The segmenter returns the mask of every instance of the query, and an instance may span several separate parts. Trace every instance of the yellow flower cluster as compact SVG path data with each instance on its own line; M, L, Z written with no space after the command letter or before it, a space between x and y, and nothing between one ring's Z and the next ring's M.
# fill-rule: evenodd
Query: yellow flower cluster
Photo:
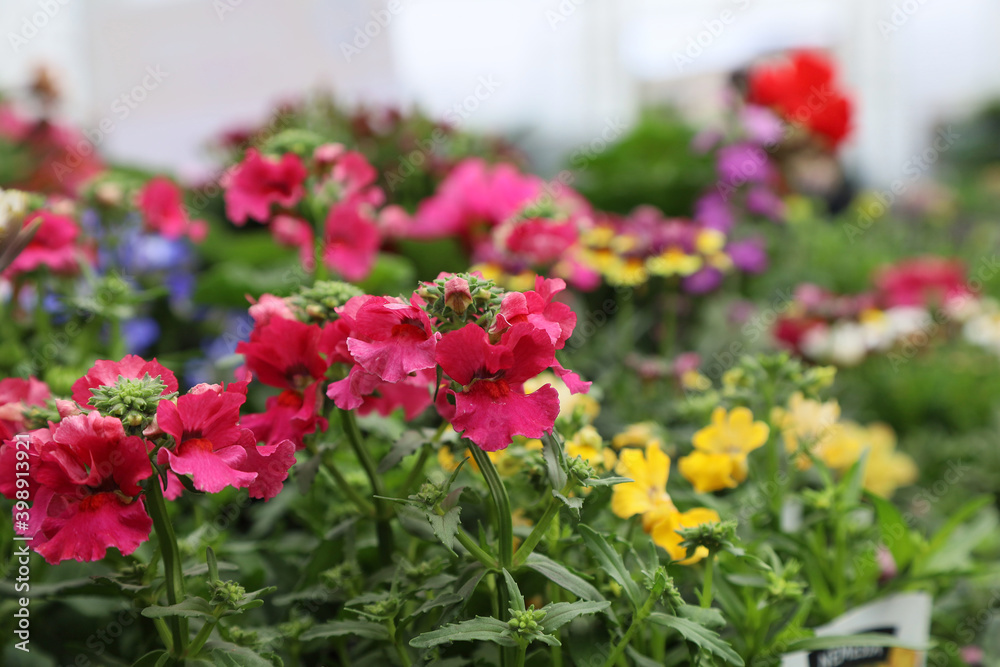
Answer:
M694 452L680 459L678 466L681 473L698 492L710 492L728 488L733 488L747 478L747 457L750 452L764 445L769 437L769 427L763 422L754 421L752 412L744 407L738 407L729 412L718 406L713 412L710 425L696 432L693 437Z
M789 400L787 407L775 409L772 421L781 431L786 450L796 456L796 465L803 470L812 466L812 456L834 471L843 472L852 466L867 450L868 456L864 473L864 488L877 495L889 498L898 487L914 483L919 475L916 465L908 455L896 451L895 435L889 426L877 423L865 426L841 418L839 404L835 401L821 402L803 397L801 393L796 393Z
M721 520L718 513L706 508L697 508L682 512L677 509L666 489L670 468L670 458L663 451L658 441L652 439L643 450L630 447L619 452L617 470L618 474L630 478L631 482L615 485L612 497L612 511L619 517L625 519L641 514L643 528L652 538L655 544L665 549L673 560L686 564L697 562L708 555L708 551L701 546L690 559L686 557L686 547L680 546L682 539L676 530Z

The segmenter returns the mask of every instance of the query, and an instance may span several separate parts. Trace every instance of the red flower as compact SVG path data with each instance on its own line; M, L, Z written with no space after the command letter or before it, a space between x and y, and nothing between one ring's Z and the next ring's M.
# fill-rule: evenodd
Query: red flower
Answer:
M239 409L245 401L246 383L242 382L223 387L219 385L199 385L175 402L162 401L157 409L157 422L161 430L174 438L174 447L161 449L157 456L158 464L166 464L177 475L190 475L194 486L201 491L215 493L228 486L239 488L248 487L251 497L268 498L275 496L294 461L294 444L288 440L260 448L253 432L239 424Z
M971 294L971 289L966 281L965 268L961 261L947 259L940 257L921 257L900 262L881 271L875 281L881 300L885 307L942 305L949 300L966 296Z
M138 194L137 204L143 215L147 229L157 232L169 239L177 239L186 235L193 241L198 242L203 240L207 232L207 223L202 220L191 220L183 206L183 198L180 188L166 177L159 176L149 181Z
M256 149L249 149L244 159L229 176L224 196L228 218L234 223L241 226L250 218L266 223L270 218L270 208L273 203L286 208L294 205L304 196L304 183L307 176L307 171L300 158L292 153L287 153L279 160L262 157Z
M429 317L416 303L408 304L397 298L362 296L352 298L358 302L352 305L351 334L347 341L347 347L353 359L366 371L387 382L397 382L416 371L435 367L435 348L440 335L433 331Z
M323 259L326 265L348 280L356 282L366 278L374 265L381 242L381 236L377 225L365 212L367 206L353 200L348 200L337 204L332 207L326 220Z
M29 406L33 405L42 406L51 396L48 386L43 382L32 377L27 379L17 378L8 378L0 381L0 441L9 439L21 431L24 425L23 411Z
M120 361L98 360L90 370L72 385L72 398L82 407L89 409L89 401L93 394L90 390L103 386L114 386L118 380L119 376L129 379L141 379L147 374L153 378L160 377L160 381L166 386L162 393L163 395L178 391L178 382L174 374L170 370L159 364L155 358L148 362L136 355L127 355Z
M437 347L437 360L444 372L461 387L460 392L445 388L439 395L439 408L455 429L488 452L508 447L514 435L536 438L551 430L559 410L558 393L548 384L530 394L524 394L523 382L534 377L554 363L554 345L546 333L526 323L515 325L503 334L499 344L491 345L485 330L473 323L444 335ZM442 400L453 396L455 405L444 407Z
M835 72L833 63L823 55L813 52L801 51L792 54L790 61L778 64L761 66L753 70L749 76L748 99L751 103L774 108L788 121L799 123L826 140L830 147L835 149L850 132L851 103L835 83Z
M41 223L28 245L15 257L13 261L3 272L4 277L10 279L18 275L43 267L57 273L75 273L79 269L82 251L78 244L79 230L77 223L70 217L56 214L46 210L40 210L24 219L24 227L41 218Z
M138 483L152 474L146 443L141 437L126 436L120 420L93 413L67 417L52 431L50 439L40 432L33 433L32 445L38 451L38 461L33 473L38 485L31 508L30 521L33 547L52 565L63 560L94 561L104 557L108 547L118 548L123 555L130 555L149 536L152 523L139 496L141 489Z

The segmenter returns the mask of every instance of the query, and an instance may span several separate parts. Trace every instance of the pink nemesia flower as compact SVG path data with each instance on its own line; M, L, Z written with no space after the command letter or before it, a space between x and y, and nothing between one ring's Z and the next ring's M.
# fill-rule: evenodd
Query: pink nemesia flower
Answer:
M40 210L28 216L23 223L25 227L37 219L41 219L41 223L28 245L15 257L13 261L3 272L4 277L10 279L18 275L43 267L57 273L72 274L79 270L82 251L78 244L79 228L77 224L72 218L45 210Z
M432 402L430 390L437 376L431 368L417 371L411 376L403 377L399 382L385 382L377 376L364 370L361 366L354 366L346 378L330 384L326 394L339 408L347 410L357 409L362 416L374 411L384 416L391 414L397 408L403 408L406 419L413 419L425 410Z
M228 217L235 224L242 227L249 218L266 223L270 218L270 210L272 203L284 207L292 207L302 198L307 171L300 158L293 153L287 153L278 160L264 157L255 149L248 149L244 160L228 175L224 197Z
M332 207L326 221L323 257L325 264L349 281L360 281L367 277L374 265L381 242L380 232L374 221L363 211L365 207L353 201L346 201L337 204Z
M462 387L460 391L445 389L439 392L439 404L448 397L454 397L454 410L445 407L442 411L454 428L486 451L494 451L508 447L514 435L536 438L551 430L559 409L558 392L548 384L530 394L523 393L523 382L534 377L554 363L554 346L548 334L525 323L514 326L504 333L499 344L491 345L486 331L473 323L444 335L437 347L438 363L447 375Z
M315 262L314 235L312 227L305 221L300 218L291 215L279 214L271 222L269 228L274 239L281 245L298 248L300 261L305 269L311 272L314 268Z
M191 220L183 206L183 197L180 188L166 177L158 176L149 181L138 194L137 203L144 218L147 229L157 232L169 239L177 239L186 235L193 241L198 242L203 241L207 233L207 223L203 220Z
M0 381L0 441L9 439L21 431L24 425L23 411L30 405L41 406L52 396L48 387L44 382L32 377L27 379L19 378L8 378Z
M149 362L136 355L127 355L117 362L106 360L98 360L85 375L72 384L72 397L82 408L90 410L89 401L93 394L90 390L105 386L114 386L118 380L119 376L129 379L142 379L147 373L153 378L159 376L161 381L167 387L162 391L163 395L178 391L178 382L174 374L170 370L158 363L155 358Z
M32 436L39 457L32 474L38 483L30 514L32 545L51 565L69 559L85 562L103 559L109 546L118 548L123 555L130 555L149 537L152 522L139 495L141 491L140 482L152 474L145 441L140 437L126 436L120 420L92 413L67 417L51 433L51 438L36 431Z
M359 300L360 305L351 305L354 311L352 333L347 340L347 347L354 360L365 370L386 382L397 382L415 371L432 368L436 365L435 350L439 334L433 331L430 320L426 313L414 303L408 304L400 299L365 295L351 298Z
M255 324L255 328L262 327L271 321L272 318L295 320L296 318L284 298L267 293L263 293L260 298L256 300L247 295L247 299L252 304L249 308L249 313L253 319Z

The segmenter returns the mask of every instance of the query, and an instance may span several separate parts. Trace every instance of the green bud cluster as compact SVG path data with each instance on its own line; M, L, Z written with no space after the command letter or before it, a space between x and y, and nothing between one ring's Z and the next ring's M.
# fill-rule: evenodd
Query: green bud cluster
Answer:
M162 395L166 387L159 376L153 378L148 373L140 379L125 378L120 375L114 385L106 385L91 389L93 395L89 402L100 414L120 419L127 433L138 436L154 420L160 400L173 398L177 394Z
M722 522L710 522L687 528L683 528L676 531L683 537L682 546L689 546L704 547L712 554L716 553L726 546L730 545L735 538L736 521L724 521Z
M530 605L526 611L509 610L513 617L507 622L512 630L518 633L527 635L539 632L541 628L540 623L545 617L547 612L540 610L535 610L534 605Z
M471 321L483 326L489 327L499 310L505 291L497 287L493 281L465 273L461 273L422 284L415 292L427 303L426 310L431 317L437 318L440 323L438 328L443 331L458 329ZM446 298L446 283L453 278L463 279L468 285L471 303L462 302L464 306L460 312L452 307L456 303L453 299L450 304Z
M287 298L288 304L300 319L308 323L322 324L337 319L335 309L343 305L353 297L363 295L363 290L351 284L338 281L319 281L311 286L304 286L295 294Z
M226 581L217 580L211 584L212 595L211 602L213 605L224 606L234 609L239 607L246 595L246 591L244 587L235 582L230 580Z
M448 495L442 485L428 481L422 484L417 493L412 495L411 498L430 507L434 507Z
M598 475L594 468L586 461L580 457L577 457L568 461L569 467L569 473L576 479L581 482L590 479L596 478Z

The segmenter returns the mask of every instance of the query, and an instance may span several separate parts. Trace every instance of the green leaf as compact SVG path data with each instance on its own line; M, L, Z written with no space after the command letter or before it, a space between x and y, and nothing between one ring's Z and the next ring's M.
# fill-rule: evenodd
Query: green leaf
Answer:
M198 597L190 597L175 605L165 606L153 605L142 610L142 615L148 618L180 617L191 618L200 618L207 621L216 622L212 607L205 599Z
M168 664L170 657L169 653L163 650L155 650L144 655L133 663L131 667L159 667Z
M987 539L995 535L998 525L998 517L995 509L989 508L979 512L972 520L959 526L950 532L949 539L943 543L941 547L922 558L918 568L919 574L942 573L967 570L973 567L973 551Z
M495 618L477 617L474 619L455 624L451 624L430 632L422 634L414 638L409 642L410 646L417 648L429 648L458 641L489 641L504 646L512 647L517 646L517 642L509 635L509 625Z
M513 606L514 610L524 612L526 609L524 598L520 591L516 582L508 571L504 568L503 573L508 592L510 602Z
M676 630L686 640L734 665L743 666L744 661L717 633L703 626L684 618L673 616L658 612L653 612L648 616L648 620L659 625Z
M579 530L588 549L594 556L601 568L621 586L634 609L638 609L643 602L640 598L640 593L638 585L632 578L621 556L611 545L604 536L598 533L588 526L580 525Z
M445 593L426 601L415 610L407 616L405 620L409 620L417 616L421 615L438 607L448 606L460 603L465 599L460 595L456 593Z
M604 601L605 597L592 585L579 576L570 571L567 567L537 552L533 552L526 560L525 565L546 577L546 578L582 599L597 602Z
M934 536L931 540L929 546L928 553L931 554L943 547L948 540L958 527L970 518L975 515L983 508L991 504L994 500L992 496L984 495L976 498L970 501L957 510Z
M889 549L898 568L901 572L910 564L917 551L917 545L911 530L894 504L872 493L866 493L865 498L874 505L879 526L881 542Z
M387 628L382 624L364 620L341 620L328 622L313 627L303 633L300 638L303 641L345 636L353 636L382 641L390 641L390 637Z
M216 667L274 667L274 663L248 648L227 642L217 640L208 642L202 650L199 655L208 658L208 663Z
M443 515L439 515L430 510L426 511L426 516L435 534L445 547L453 554L457 555L454 549L457 533L459 529L459 522L461 507L456 505L449 510Z
M418 451L420 447L429 440L425 433L415 430L407 430L397 439L395 439L389 451L378 464L377 470L380 474L384 474L398 465L402 460Z
M848 512L858 505L863 491L863 482L868 456L868 450L866 449L859 458L845 473L840 483L842 506L843 511Z
M579 602L562 602L546 605L543 609L546 613L541 625L547 633L551 633L579 616L597 613L605 610L610 607L610 602L577 601Z
M704 608L697 606L684 604L680 606L677 611L679 616L697 623L711 629L719 629L725 627L726 621L720 609L714 608Z
M867 633L858 635L842 636L829 636L805 638L791 642L786 648L786 652L809 651L853 647L879 647L886 648L895 647L921 651L927 650L927 647L921 647L889 635L884 634Z
M608 486L632 482L633 480L627 477L615 476L608 476L610 477L596 478L589 478L583 482L584 486L591 487L595 487Z
M565 487L568 480L566 458L562 444L558 438L552 434L543 436L543 457L545 461L550 484L555 495Z

